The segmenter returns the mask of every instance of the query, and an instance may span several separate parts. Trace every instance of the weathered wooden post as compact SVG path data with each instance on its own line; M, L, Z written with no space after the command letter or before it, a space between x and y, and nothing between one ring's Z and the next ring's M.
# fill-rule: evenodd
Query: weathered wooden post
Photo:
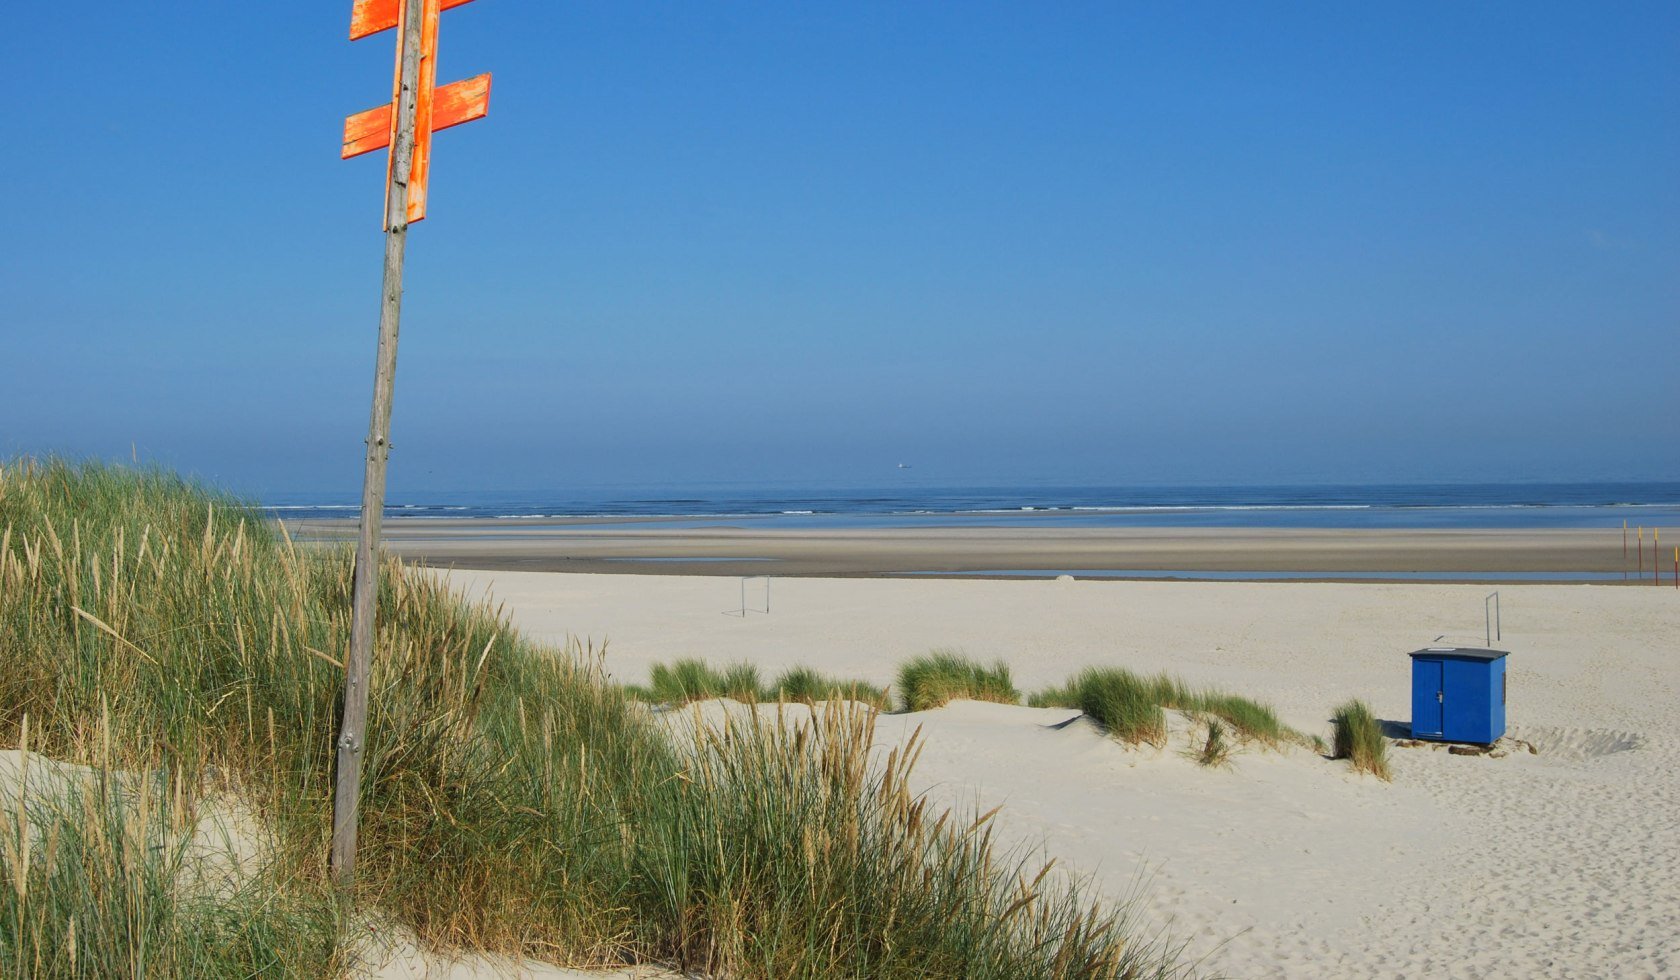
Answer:
M436 89L436 35L441 9L469 0L354 0L350 36L354 40L396 27L398 54L392 103L347 118L341 157L346 158L389 147L385 215L385 254L374 389L367 441L359 534L354 569L351 646L347 660L341 730L337 741L331 865L333 881L346 891L354 883L361 769L367 746L368 688L375 633L379 555L403 283L403 269L408 225L425 217L432 131L481 117L488 111L489 74Z

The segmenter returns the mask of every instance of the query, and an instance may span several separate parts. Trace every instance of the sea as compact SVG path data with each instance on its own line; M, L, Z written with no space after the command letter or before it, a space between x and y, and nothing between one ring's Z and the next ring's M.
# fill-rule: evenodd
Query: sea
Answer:
M546 490L482 490L392 494L385 509L387 518L590 519L598 526L631 525L657 517L668 527L729 525L797 529L823 528L856 529L945 526L1322 528L1329 529L1510 529L1680 527L1680 482L1580 482L1241 486L959 486L917 485L840 487L714 483L701 485L622 485ZM279 493L267 495L262 503L274 516L290 520L356 517L358 494Z

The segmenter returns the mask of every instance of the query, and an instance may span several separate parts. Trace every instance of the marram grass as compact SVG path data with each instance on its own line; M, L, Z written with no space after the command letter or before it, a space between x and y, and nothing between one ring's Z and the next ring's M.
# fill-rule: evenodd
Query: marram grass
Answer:
M1196 761L1202 766L1212 768L1228 766L1231 746L1225 735L1225 726L1217 719L1208 719L1205 737L1202 747L1195 753Z
M1333 737L1332 758L1347 759L1354 770L1368 773L1384 780L1391 778L1387 757L1387 743L1381 731L1381 725L1365 703L1354 698L1336 709L1332 717Z
M34 774L25 753L15 782L8 780L0 800L0 977L181 977L330 976L346 967L334 941L337 907L322 888L298 880L276 881L273 866L231 883L203 859L204 843L190 836L183 787L160 770L157 778L135 778L103 765L77 772L70 781L49 770L50 762L37 756Z
M885 691L866 682L842 680L829 677L809 668L797 667L786 670L770 684L761 683L756 667L749 663L740 663L719 670L700 659L689 658L666 664L655 664L650 670L650 684L646 688L626 687L627 691L637 698L658 704L681 705L695 701L726 698L749 703L785 701L812 704L819 702L844 700L859 701L883 710L889 706Z
M795 667L783 671L766 691L763 700L774 700L812 704L819 702L844 700L865 703L878 710L886 710L889 706L887 691L866 682L834 678L809 668Z
M487 606L467 604L434 576L391 563L382 574L363 790L357 908L415 932L424 944L524 955L576 965L656 961L728 977L1134 977L1176 974L1168 952L1135 940L1121 911L1099 909L1070 884L995 850L987 824L930 811L905 782L913 751L870 766L870 711L826 710L803 735L738 725L683 747L603 675L598 651L535 648ZM12 816L0 832L11 843L1 867L0 963L6 976L329 975L345 966L324 935L338 924L325 882L333 752L348 626L351 561L345 552L301 552L250 507L159 473L51 461L0 466L0 744L52 758L171 787L168 805L147 811L102 797L53 801L31 835ZM216 793L237 798L259 815L272 845L259 870L213 893L182 892L170 850L128 845L156 838L161 812L189 813Z
M1035 693L1029 702L1036 707L1075 707L1092 717L1123 742L1164 745L1167 733L1165 710L1177 710L1196 718L1220 723L1243 740L1253 740L1273 749L1289 742L1311 746L1314 739L1282 724L1271 706L1252 699L1215 690L1195 689L1167 674L1144 676L1123 668L1095 667L1086 669L1063 686Z
M913 659L900 667L897 679L898 694L906 711L921 711L939 707L958 699L982 700L1008 704L1019 704L1021 693L1014 687L1007 664L998 661L989 666L978 663L954 651L937 650Z
M1158 746L1165 745L1167 726L1163 704L1164 700L1159 679L1150 679L1120 668L1091 668L1084 671L1063 687L1040 693L1030 700L1036 706L1060 706L1077 708L1095 720L1117 739L1129 743L1146 743Z

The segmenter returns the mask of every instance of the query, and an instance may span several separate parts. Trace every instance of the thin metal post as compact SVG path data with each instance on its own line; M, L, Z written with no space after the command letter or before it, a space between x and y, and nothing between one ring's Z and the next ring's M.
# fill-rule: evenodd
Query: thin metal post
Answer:
M354 884L361 769L366 752L367 701L371 654L374 643L379 554L402 293L410 173L415 143L416 93L420 71L423 0L405 0L398 28L402 38L400 84L394 103L396 118L386 210L388 220L375 380L366 453L359 536L354 569L351 648L347 660L341 732L337 744L331 864L332 881L343 891Z

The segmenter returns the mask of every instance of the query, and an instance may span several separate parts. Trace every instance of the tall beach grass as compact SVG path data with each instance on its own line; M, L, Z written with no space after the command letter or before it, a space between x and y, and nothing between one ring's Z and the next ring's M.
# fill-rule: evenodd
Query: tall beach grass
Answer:
M1365 703L1356 698L1338 707L1332 716L1333 738L1333 758L1347 759L1354 770L1367 773L1389 781L1391 774L1387 757L1387 744L1381 730L1381 724Z
M700 659L689 658L669 664L654 664L650 670L650 682L646 688L628 687L627 691L635 697L655 703L678 705L717 698L729 698L747 703L784 701L811 704L829 701L859 701L881 710L889 707L886 691L865 682L834 678L805 667L788 668L768 684L761 682L757 668L749 663L741 663L718 669Z
M921 711L942 706L956 699L980 700L1008 704L1019 704L1020 692L1014 687L1008 666L1001 661L986 666L953 651L936 650L907 662L899 668L897 679L897 691L906 711Z
M1145 676L1123 668L1095 667L1086 669L1063 686L1035 693L1029 701L1033 706L1077 708L1100 723L1122 742L1165 745L1167 730L1165 710L1178 710L1194 717L1220 721L1240 737L1275 748L1287 743L1312 745L1312 738L1282 724L1271 706L1249 698L1209 689L1196 689L1167 674Z
M103 765L83 769L54 765L46 760L20 753L0 785L0 977L249 977L273 975L330 976L346 966L335 945L338 906L321 890L271 879L272 866L239 879L228 879L219 862L225 846L214 837L195 837L192 809L183 786L162 769L146 779Z

